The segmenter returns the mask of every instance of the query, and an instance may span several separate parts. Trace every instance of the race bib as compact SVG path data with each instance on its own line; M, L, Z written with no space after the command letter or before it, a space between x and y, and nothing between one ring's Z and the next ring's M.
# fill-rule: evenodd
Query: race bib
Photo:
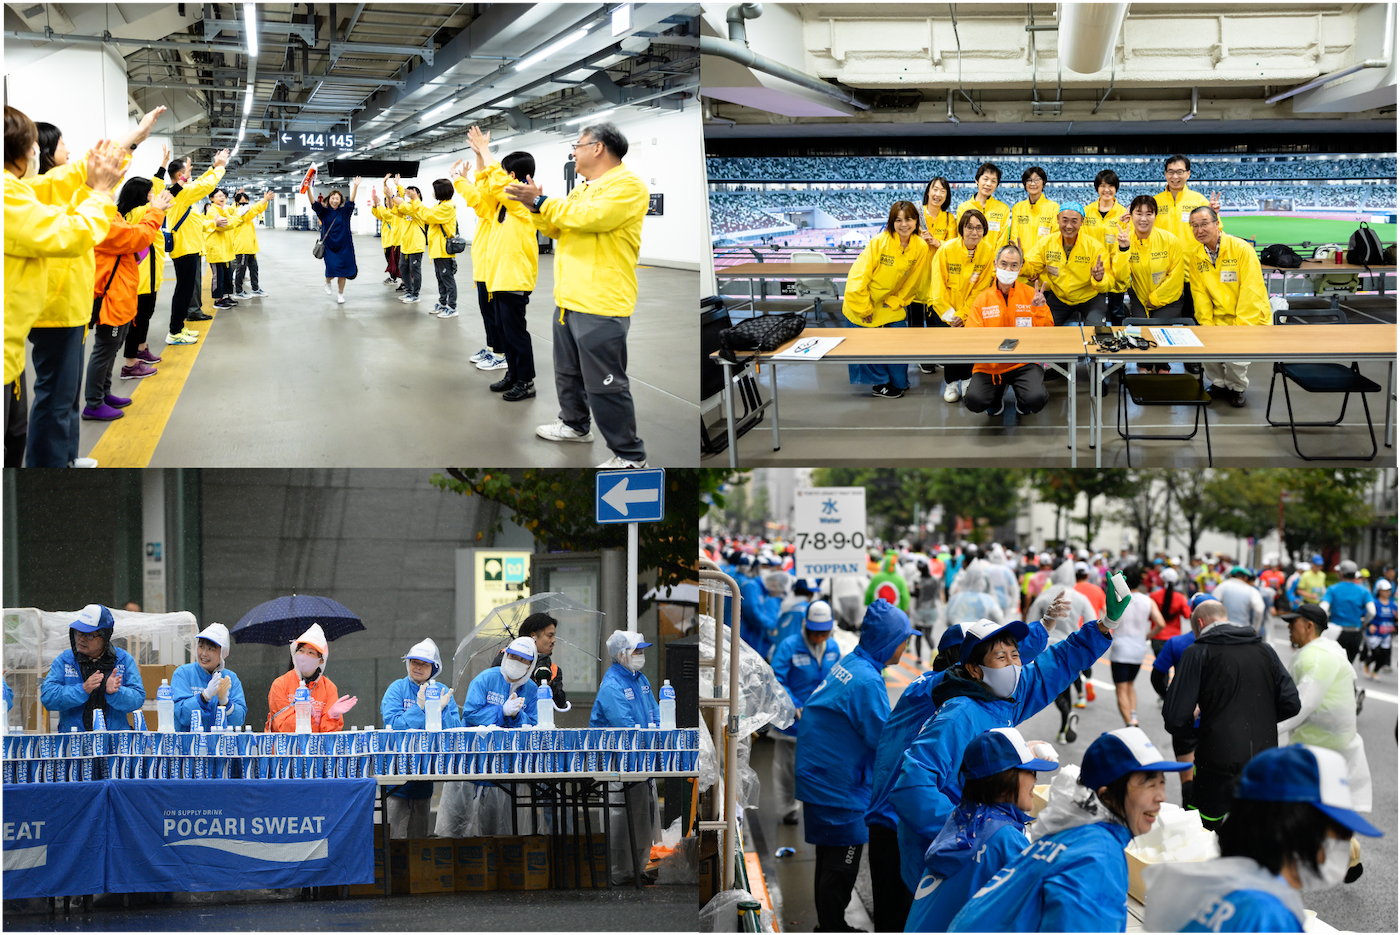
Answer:
M1032 318L1030 317L1016 316L1016 327L1032 327Z
M1238 281L1238 276L1236 271L1230 270L1221 270L1220 275L1220 279L1222 283L1233 283Z
M1059 270L1057 266L1047 266L1045 269L1047 274L1052 277L1057 277L1059 273Z
M969 285L972 285L976 283L979 277L980 273L975 271L971 276L969 280Z
M1046 226L1039 226L1038 228L1039 236L1043 237L1048 235L1050 232L1050 228Z
M1153 272L1152 275L1152 282L1154 286L1158 285L1164 277L1165 273L1163 272Z
M999 232L1001 228L1000 227L1000 222L996 220L989 220L989 227L990 231L995 232Z

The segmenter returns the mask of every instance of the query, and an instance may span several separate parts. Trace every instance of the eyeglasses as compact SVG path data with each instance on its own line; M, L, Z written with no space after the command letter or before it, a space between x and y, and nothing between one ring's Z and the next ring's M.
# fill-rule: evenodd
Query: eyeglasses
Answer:
M1168 176L1180 176L1189 174L1189 170L1184 169L1174 170L1169 169L1164 172Z
M601 145L601 141L582 141L576 143L571 146L571 152L576 151L579 147L593 145Z

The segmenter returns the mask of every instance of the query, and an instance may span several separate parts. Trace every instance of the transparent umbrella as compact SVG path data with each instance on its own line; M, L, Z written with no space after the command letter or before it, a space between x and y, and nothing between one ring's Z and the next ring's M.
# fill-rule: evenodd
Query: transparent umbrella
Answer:
M532 614L544 613L554 618L562 630L578 632L582 624L603 614L569 598L561 592L544 592L494 608L459 644L453 656L453 694L458 699L465 699L465 689L477 675L494 665L496 657L519 633L520 625ZM585 649L570 641L556 636L556 641L564 643L595 659L602 659L592 650Z

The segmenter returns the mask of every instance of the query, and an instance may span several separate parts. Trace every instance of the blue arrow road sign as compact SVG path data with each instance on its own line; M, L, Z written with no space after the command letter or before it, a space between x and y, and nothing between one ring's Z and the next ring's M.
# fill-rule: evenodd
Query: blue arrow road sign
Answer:
M631 470L599 471L596 476L596 517L598 523L627 523L660 521L664 515L664 468Z

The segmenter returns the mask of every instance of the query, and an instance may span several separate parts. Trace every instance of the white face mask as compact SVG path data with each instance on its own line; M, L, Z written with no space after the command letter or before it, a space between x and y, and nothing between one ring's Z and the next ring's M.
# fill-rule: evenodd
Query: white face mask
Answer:
M1350 841L1330 837L1324 840L1323 847L1325 862L1321 864L1317 872L1305 865L1298 866L1298 875L1304 892L1309 892L1332 888L1342 883L1345 877L1350 860Z
M627 666L632 672L639 672L643 667L645 660L645 653L634 653L628 657Z
M1018 686L1022 665L1011 664L1000 668L992 668L982 667L983 681L991 692L999 698L1010 698Z
M502 661L501 668L502 673L507 680L513 683L518 681L525 677L529 667L527 663L522 660L507 657Z
M995 273L998 281L1004 285L1010 285L1016 282L1019 275L1019 271L996 268Z
M321 666L322 662L313 656L302 653L297 653L294 657L294 666L299 675L305 678L311 675Z

